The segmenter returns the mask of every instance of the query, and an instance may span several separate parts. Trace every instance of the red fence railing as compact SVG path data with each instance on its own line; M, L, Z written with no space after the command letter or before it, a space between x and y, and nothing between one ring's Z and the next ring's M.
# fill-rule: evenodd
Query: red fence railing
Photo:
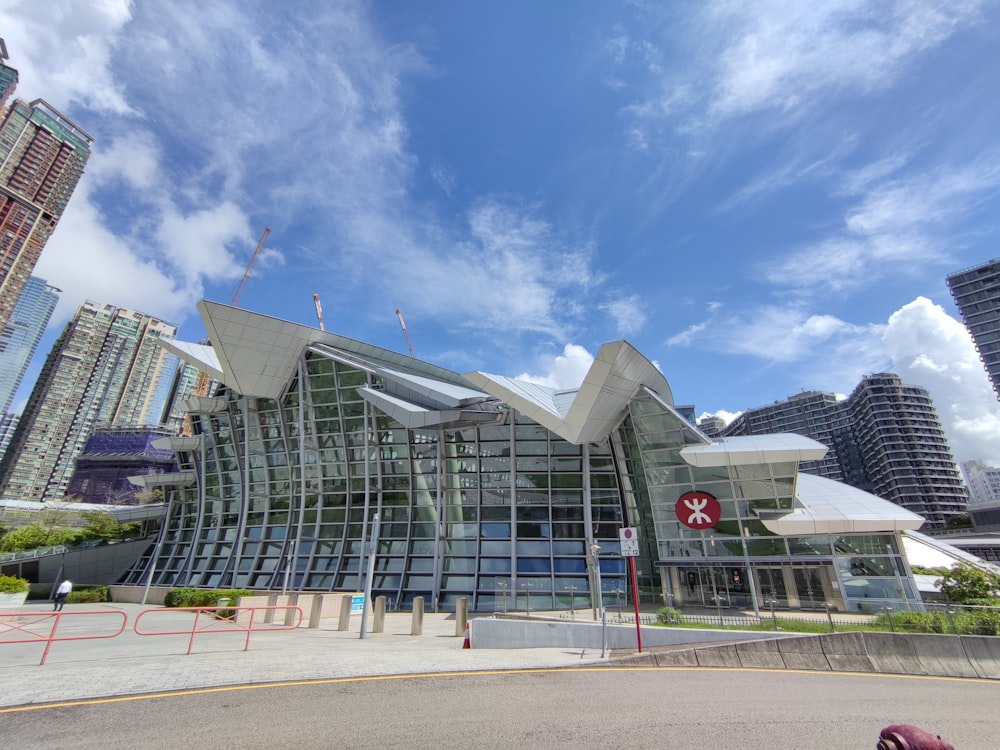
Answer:
M83 611L77 610L68 611L0 613L0 644L31 643L46 642L39 665L44 665L53 643L59 641L72 641L113 638L119 636L127 628L128 616L124 611L113 609ZM59 634L59 628L65 619L79 620L85 617L93 619L101 616L106 617L121 618L121 625L114 631L80 634ZM20 634L21 637L8 636L9 633Z
M247 634L243 651L248 650L251 634L255 632L293 630L301 625L303 618L302 607L280 605L247 607L233 606L148 609L137 614L133 627L136 634L142 636L189 635L188 656L192 651L196 635L232 633L238 632ZM140 625L143 619L153 619L159 614L185 612L193 612L195 616L191 626L183 629L161 630L140 629ZM278 611L286 612L284 624L261 623L257 618L257 612Z
M244 651L248 651L251 635L256 632L295 630L303 623L303 611L301 607L292 605L274 606L234 606L145 609L135 616L133 631L139 636L187 635L188 639L187 655L191 655L196 636L210 634L245 633ZM128 613L117 609L75 610L47 612L0 612L0 645L46 643L39 665L44 665L54 642L116 638L124 632L128 624ZM121 619L117 628L84 633L59 632L65 618L72 618L75 625L85 622L89 625L98 617ZM170 629L141 627L142 622L171 617ZM176 613L194 613L194 617L179 628ZM277 611L284 612L283 624L274 624L268 621ZM257 614L265 613L264 622Z

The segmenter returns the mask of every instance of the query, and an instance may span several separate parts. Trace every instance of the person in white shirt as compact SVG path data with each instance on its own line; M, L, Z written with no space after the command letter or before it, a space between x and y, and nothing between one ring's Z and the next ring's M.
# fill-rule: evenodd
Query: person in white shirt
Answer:
M53 611L61 611L69 594L72 592L72 583L67 579L62 582L58 588L55 595Z

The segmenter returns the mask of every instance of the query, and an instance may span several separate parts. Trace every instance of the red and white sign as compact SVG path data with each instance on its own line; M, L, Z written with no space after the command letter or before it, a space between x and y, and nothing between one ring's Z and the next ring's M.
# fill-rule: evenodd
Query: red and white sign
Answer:
M721 517L721 506L714 496L705 492L692 491L682 494L675 506L675 511L679 521L690 528L698 530L713 528L719 521Z
M626 527L619 529L621 555L624 557L634 557L639 556L639 541L636 527Z

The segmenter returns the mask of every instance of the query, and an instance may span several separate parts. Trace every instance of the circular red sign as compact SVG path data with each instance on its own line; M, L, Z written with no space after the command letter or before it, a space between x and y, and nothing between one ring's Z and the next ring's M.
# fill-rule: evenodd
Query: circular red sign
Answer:
M682 494L675 505L675 510L678 520L683 524L693 529L700 530L714 527L719 521L721 517L721 506L714 496L705 492L692 491Z

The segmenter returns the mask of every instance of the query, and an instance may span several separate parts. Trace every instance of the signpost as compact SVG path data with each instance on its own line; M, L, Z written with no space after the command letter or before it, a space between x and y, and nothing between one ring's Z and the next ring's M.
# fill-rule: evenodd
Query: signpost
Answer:
M639 595L635 559L639 554L639 543L637 529L633 527L627 527L619 529L621 556L629 558L634 605L638 652L642 653L641 629L639 615Z

